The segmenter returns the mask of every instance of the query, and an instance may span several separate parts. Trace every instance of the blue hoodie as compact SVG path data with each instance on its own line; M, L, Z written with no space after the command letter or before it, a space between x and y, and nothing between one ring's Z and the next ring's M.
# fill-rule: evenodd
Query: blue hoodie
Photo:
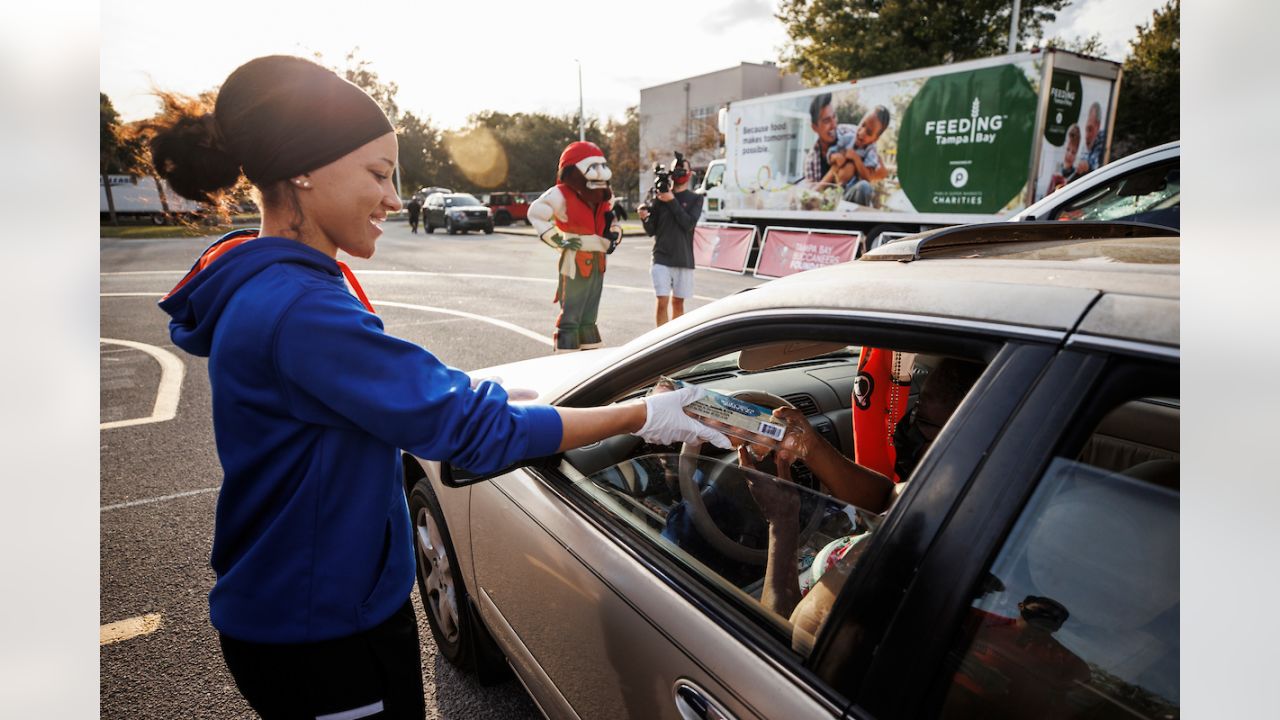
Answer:
M218 578L210 594L211 622L221 633L245 641L271 643L312 642L351 635L382 623L406 602L415 579L415 562L398 447L426 459L448 461L477 472L494 471L523 459L554 454L563 436L557 411L548 406L511 406L502 387L487 382L472 391L467 374L446 366L418 345L384 334L382 322L348 291L335 259L295 241L272 236L248 240L242 232L229 234L205 252L215 260L201 262L159 306L172 317L170 332L174 343L191 354L208 357L215 438L224 476L217 506L211 564Z

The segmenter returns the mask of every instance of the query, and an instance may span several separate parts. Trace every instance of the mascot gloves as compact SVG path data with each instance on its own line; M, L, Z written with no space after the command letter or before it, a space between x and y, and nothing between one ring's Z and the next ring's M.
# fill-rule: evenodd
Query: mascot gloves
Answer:
M672 391L655 393L644 398L646 409L646 419L644 425L636 434L647 442L662 445L678 442L693 443L710 442L717 447L728 450L733 447L727 436L693 419L684 413L683 407L705 395L705 389L695 386L689 386Z
M553 226L544 233L540 238L544 243L553 248L563 250L576 251L581 248L581 239L575 235L566 235Z

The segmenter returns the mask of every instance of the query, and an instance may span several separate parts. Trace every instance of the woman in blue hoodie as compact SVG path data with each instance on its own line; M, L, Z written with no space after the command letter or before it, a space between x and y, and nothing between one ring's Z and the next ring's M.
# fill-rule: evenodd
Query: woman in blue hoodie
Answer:
M247 62L226 79L211 111L197 101L165 95L165 115L154 126L151 147L155 167L179 195L215 202L243 176L262 194L261 232L232 232L207 249L185 278L161 301L176 345L209 361L214 432L224 477L216 512L211 563L216 575L209 606L228 667L245 699L264 717L423 717L424 708L417 625L409 598L415 575L410 519L403 490L399 449L482 473L626 432L657 442L709 440L727 448L727 438L687 418L681 410L697 389L654 396L641 402L586 409L510 404L503 388L444 365L422 347L388 335L337 251L365 259L373 255L383 219L401 206L392 178L399 150L392 126L377 104L359 88L311 61L272 55Z

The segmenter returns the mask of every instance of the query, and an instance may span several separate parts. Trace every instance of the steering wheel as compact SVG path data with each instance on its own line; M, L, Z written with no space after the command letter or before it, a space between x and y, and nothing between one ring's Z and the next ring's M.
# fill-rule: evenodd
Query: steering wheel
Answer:
M716 550L730 559L753 565L766 565L768 557L767 549L752 548L737 541L727 535L711 517L702 495L702 489L694 477L698 461L702 456L703 443L684 443L680 453L678 472L681 495L687 504L691 521L698 533ZM795 407L792 403L779 396L761 390L741 390L727 394L732 397L773 409L780 407ZM802 545L817 528L822 518L822 504L818 503L803 524L798 537L798 545ZM717 464L706 477L706 485L713 485L729 470L729 466Z

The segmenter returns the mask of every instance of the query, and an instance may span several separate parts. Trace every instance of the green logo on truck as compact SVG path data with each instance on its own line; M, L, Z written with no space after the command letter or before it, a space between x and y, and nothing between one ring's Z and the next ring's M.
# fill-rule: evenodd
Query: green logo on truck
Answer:
M1056 69L1051 79L1047 113L1044 132L1045 139L1055 147L1063 147L1069 127L1077 122L1080 116L1083 92L1081 77L1077 74Z
M1025 188L1031 155L1037 96L1021 68L1008 65L929 78L905 111L899 136L898 173L902 188L917 211L928 212L991 214L1000 211Z

